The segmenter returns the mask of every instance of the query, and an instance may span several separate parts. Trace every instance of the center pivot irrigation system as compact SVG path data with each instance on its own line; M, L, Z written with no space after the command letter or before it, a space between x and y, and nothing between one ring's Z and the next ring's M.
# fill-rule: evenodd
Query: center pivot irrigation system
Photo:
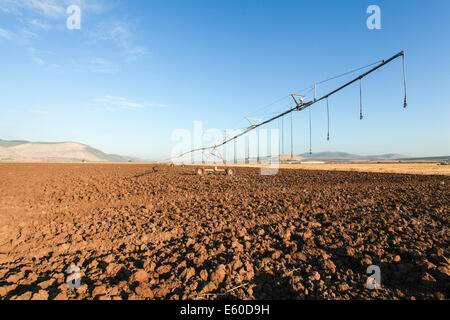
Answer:
M405 54L403 50L388 59L379 61L368 66L357 69L315 84L314 85L314 99L304 103L306 96L297 94L290 94L295 103L295 106L271 118L258 123L259 124L254 124L247 118L251 125L241 132L231 137L226 137L221 143L206 147L199 148L183 153L176 157L169 159L172 160L177 159L196 152L201 152L203 153L208 150L214 155L214 151L218 148L258 128L295 111L301 111L321 101L326 99L327 103L328 131L327 140L329 140L329 111L328 98L352 84L359 81L360 91L360 119L363 120L362 107L362 79L387 64L402 56L403 66L404 94L404 102L403 107L407 108L406 72L405 67ZM361 74L352 80L346 83L334 90L326 94L319 98L316 98L316 94L317 84L323 83L371 66L377 64L376 66L366 72ZM233 174L235 171L229 168L222 170L224 169L206 169L200 168L196 170L197 174L202 175L207 171L217 172L222 171L229 175ZM309 118L310 134L310 154L312 154L311 141L311 113ZM292 155L292 118L291 120L291 157ZM224 159L221 157L223 162L226 163Z

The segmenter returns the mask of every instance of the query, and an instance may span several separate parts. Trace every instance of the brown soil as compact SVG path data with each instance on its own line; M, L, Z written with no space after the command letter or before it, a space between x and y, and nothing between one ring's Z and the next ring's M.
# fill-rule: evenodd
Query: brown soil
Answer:
M450 203L450 176L411 175L332 171L282 170L276 176L261 176L256 168L237 168L234 176L219 174L195 175L192 167L143 165L95 164L0 164L0 298L5 299L332 299L398 299L450 299L449 209ZM372 264L381 267L381 290L365 289L367 267ZM81 268L81 289L68 290L66 269L73 264Z

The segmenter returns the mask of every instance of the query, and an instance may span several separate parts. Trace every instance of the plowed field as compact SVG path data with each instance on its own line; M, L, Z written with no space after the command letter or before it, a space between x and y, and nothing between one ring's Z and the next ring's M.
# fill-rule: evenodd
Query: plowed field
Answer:
M0 298L5 299L394 299L450 299L450 267L449 236L450 176L409 175L382 173L299 170L282 170L275 176L262 176L257 168L237 168L234 176L212 174L201 177L194 174L192 167L178 167L132 164L0 164ZM368 265L378 265L381 272L381 290L370 290L365 287ZM66 270L72 264L81 269L81 288L72 290L68 288Z

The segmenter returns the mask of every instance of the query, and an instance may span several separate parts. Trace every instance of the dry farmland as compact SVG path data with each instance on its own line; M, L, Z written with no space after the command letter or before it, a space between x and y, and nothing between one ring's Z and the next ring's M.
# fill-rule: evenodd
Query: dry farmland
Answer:
M194 174L192 167L137 164L62 164L0 163L0 299L316 299L450 299L449 211L450 205L450 177L445 175L425 175L314 170L283 170L273 176L261 176L258 168L237 168L234 176L211 174L202 177ZM368 265L379 265L381 272L381 290L369 290L365 287ZM77 290L68 290L66 269L73 264L81 269L81 287Z

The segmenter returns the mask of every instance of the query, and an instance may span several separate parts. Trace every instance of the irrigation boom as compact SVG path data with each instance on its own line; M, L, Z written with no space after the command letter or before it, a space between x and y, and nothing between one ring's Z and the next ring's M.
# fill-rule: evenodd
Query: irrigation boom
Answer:
M303 102L304 96L293 94L291 95L296 104L296 106L285 111L269 119L249 127L242 132L232 137L226 139L220 143L212 146L199 148L184 153L175 158L179 158L194 152L210 150L215 149L228 143L260 127L286 115L294 111L300 111L310 107L318 102L328 98L333 95L359 80L361 85L361 80L368 75L399 57L403 57L404 95L404 103L403 107L406 108L407 104L406 87L405 57L405 56L404 50L386 60L382 60L379 64L336 89L326 94L319 98L307 102ZM314 85L314 92L316 92L316 85ZM361 107L362 109L362 101L360 98ZM362 96L361 90L360 86L360 93ZM362 111L361 113L361 120L362 118Z

